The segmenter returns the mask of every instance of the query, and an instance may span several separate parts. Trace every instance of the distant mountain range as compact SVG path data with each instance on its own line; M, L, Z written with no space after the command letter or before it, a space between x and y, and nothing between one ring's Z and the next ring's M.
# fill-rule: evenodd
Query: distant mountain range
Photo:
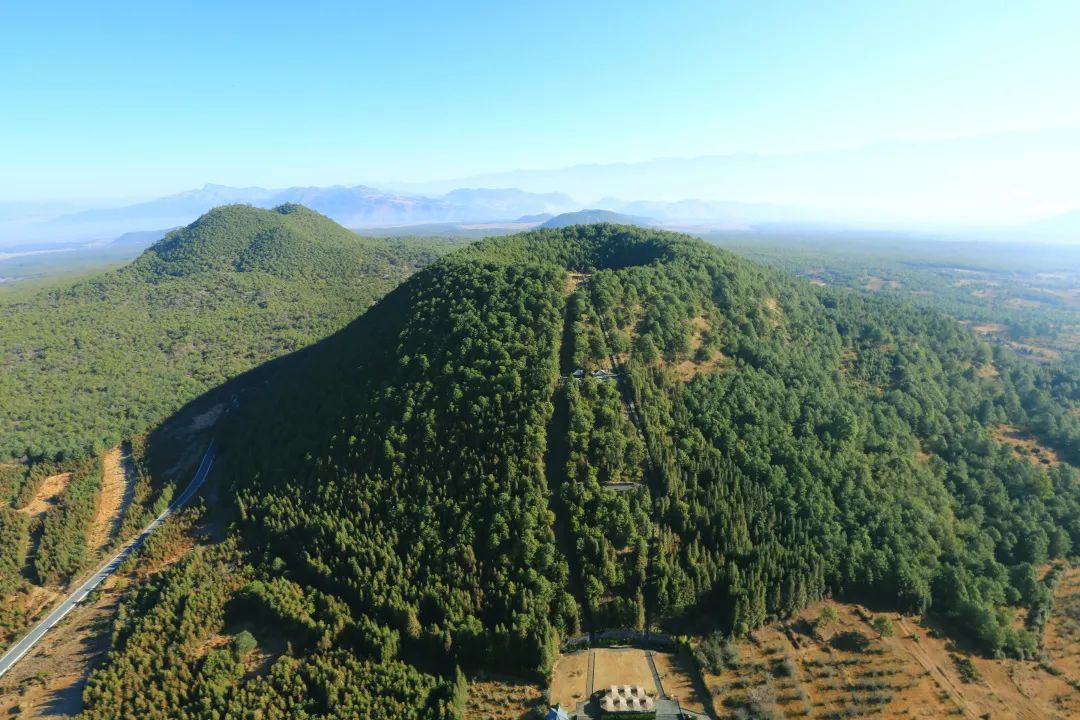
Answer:
M897 230L951 230L961 227L1004 227L1049 216L1080 205L1080 125L967 137L878 141L846 148L807 151L743 152L517 170L451 178L443 181L394 186L397 190L434 194L458 187L515 187L528 192L557 190L585 200L602 196L673 203L678 207L663 209L687 220L695 201L683 205L685 198L707 199L706 219L716 221L720 210L728 220L754 223L823 222L850 227ZM587 206L660 218L658 213L590 200Z
M918 193L946 196L936 182L954 177L950 168L964 167L967 175L979 168L979 143L890 145L826 154L821 157L742 155L656 160L642 163L580 166L552 170L518 171L453 181L469 187L437 183L390 190L362 185L274 189L208 184L201 188L133 204L102 207L64 203L0 203L0 245L5 251L47 249L63 243L75 248L128 235L118 243L142 248L164 233L158 229L184 226L212 208L234 203L270 208L289 203L302 204L349 228L364 229L465 224L540 224L566 213L604 211L635 218L635 224L649 223L688 231L765 229L819 232L878 229L968 240L1080 242L1080 210L1022 225L996 221L988 208L986 220L965 225L890 221L879 215L825 211L825 198L795 191L831 182L834 192L848 192L854 209L870 197L897 204L875 168L905 166L910 180L936 166L942 171ZM799 198L795 204L694 198L694 193L713 196ZM581 201L595 187L610 193L597 200ZM1053 198L1059 207L1073 190L1064 187ZM936 147L942 155L927 154ZM829 171L820 170L827 159Z
M186 224L214 207L239 203L268 208L288 203L301 204L350 227L366 227L444 222L510 221L525 213L559 213L578 209L581 205L568 196L556 193L529 193L514 189L458 189L437 197L389 192L365 186L297 187L275 190L256 187L236 188L219 185L207 185L200 189L122 207L90 210L62 215L51 221L53 226L101 236L151 227L166 227Z
M631 218L613 222L656 223L687 226L748 227L758 222L813 220L811 211L780 206L684 199L676 202L626 201L610 196L586 205L562 192L531 192L515 188L457 188L438 195L409 194L365 186L297 187L274 189L208 184L201 188L133 204L114 207L73 209L64 205L27 207L23 205L0 206L0 246L31 241L39 243L82 243L117 238L116 243L145 247L165 233L157 229L183 226L213 208L229 204L246 204L266 209L289 203L301 204L323 214L345 226L357 229L443 223L543 223L558 215L592 209L588 212L608 212Z

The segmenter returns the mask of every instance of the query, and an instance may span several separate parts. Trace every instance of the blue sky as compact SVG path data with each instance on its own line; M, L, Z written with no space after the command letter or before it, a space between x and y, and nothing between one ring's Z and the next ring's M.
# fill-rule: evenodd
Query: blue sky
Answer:
M1080 2L913 1L907 2L605 2L200 2L43 2L0 2L0 201L156 195L213 182L240 185L420 182L508 170L733 153L781 154L858 147L883 141L972 137L1080 125L1080 62L1075 44Z

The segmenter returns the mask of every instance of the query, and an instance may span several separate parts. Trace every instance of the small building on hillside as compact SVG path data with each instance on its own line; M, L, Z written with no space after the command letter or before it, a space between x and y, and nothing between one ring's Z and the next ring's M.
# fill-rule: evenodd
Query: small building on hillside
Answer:
M572 372L572 376L575 378L583 378L587 372L585 370L579 367Z
M654 718L656 714L656 705L654 699L648 695L642 687L634 685L612 685L604 692L599 704L603 716L611 716L623 719Z
M605 380L617 378L617 374L613 373L601 368L594 371L592 374L593 377L598 380Z

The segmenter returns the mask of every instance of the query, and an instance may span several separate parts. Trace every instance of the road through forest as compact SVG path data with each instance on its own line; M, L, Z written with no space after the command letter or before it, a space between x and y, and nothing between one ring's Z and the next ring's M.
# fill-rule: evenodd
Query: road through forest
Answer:
M67 597L25 636L0 657L0 676L5 674L41 640L44 635L64 618L74 607L85 599L104 579L113 574L130 555L143 545L150 535L171 515L183 507L201 487L213 464L215 457L214 445L211 441L190 483L181 495L177 498L157 517L142 530L139 535L125 545L119 552L106 562L90 577L69 593Z

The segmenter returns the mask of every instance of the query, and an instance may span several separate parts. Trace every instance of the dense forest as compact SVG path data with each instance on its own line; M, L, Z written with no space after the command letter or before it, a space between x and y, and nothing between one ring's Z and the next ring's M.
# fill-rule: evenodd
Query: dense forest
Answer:
M678 631L741 633L828 594L945 619L953 632L990 655L1032 656L1038 640L1017 618L1046 602L1037 568L1080 547L1080 375L1061 367L1030 364L946 317L902 302L812 286L682 235L600 224L481 241L417 273L338 333L276 364L267 389L232 413L221 435L219 479L235 500L240 520L230 542L192 554L126 600L107 662L87 684L85 717L461 717L461 672L484 668L544 675L565 638L582 628L658 626ZM1058 454L1036 462L1000 439L1005 425ZM575 378L576 369L615 371L618 379ZM188 248L162 252L160 262L187 261Z
M42 587L51 591L64 586L96 559L97 547L91 547L89 534L97 511L103 475L101 457L88 456L62 462L41 462L29 467L20 463L0 463L0 592L5 601L0 609L0 638L7 642L19 634L38 608L35 598Z
M290 205L267 211L246 206L223 206L162 239L128 266L61 288L52 288L0 305L0 458L60 459L87 456L155 425L192 398L265 361L300 348L336 331L419 267L454 245L438 238L366 240L302 206Z
M1067 245L1034 245L1029 243L975 242L950 242L891 235L729 232L708 234L705 239L738 254L807 279L813 283L850 289L865 294L887 296L952 316L989 338L1033 360L1080 364L1080 250Z

